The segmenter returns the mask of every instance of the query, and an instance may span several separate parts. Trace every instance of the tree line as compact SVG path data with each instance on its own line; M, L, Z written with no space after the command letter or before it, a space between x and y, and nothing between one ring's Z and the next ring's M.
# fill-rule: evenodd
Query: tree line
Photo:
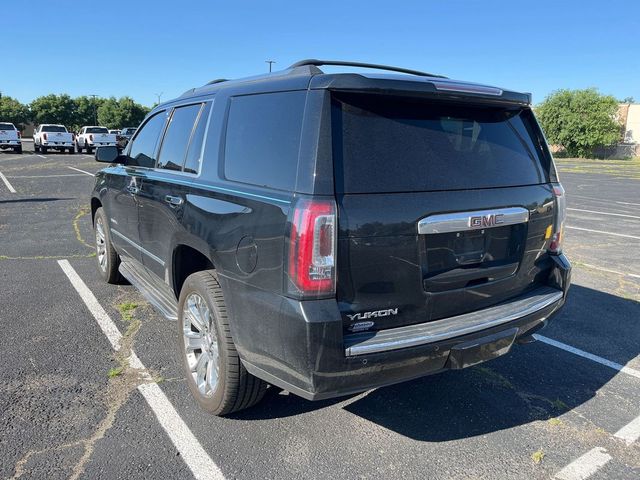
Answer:
M84 96L73 98L66 94L57 95L51 94L36 98L29 104L24 104L9 96L0 96L0 121L11 122L21 129L27 124L32 123L36 125L46 123L63 124L73 131L78 131L83 125L98 125L115 129L130 126L138 126L150 109L125 96L118 99L114 97L106 98L95 98Z

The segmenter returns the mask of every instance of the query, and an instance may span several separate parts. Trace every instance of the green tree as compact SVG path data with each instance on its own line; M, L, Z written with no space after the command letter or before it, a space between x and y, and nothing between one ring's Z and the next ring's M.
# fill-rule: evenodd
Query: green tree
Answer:
M29 120L30 114L28 107L10 96L2 96L0 99L0 121L10 122L20 129L22 129Z
M30 107L33 121L37 124L50 123L61 124L70 127L74 125L75 115L75 103L69 95L65 94L57 95L52 94L36 98L31 104Z
M590 156L596 147L610 145L620 140L620 126L616 118L618 103L615 97L601 94L594 88L580 90L558 90L547 97L536 109L536 113L548 140L552 144L562 145L570 156L583 157Z
M104 99L85 96L81 96L74 99L75 109L73 127L74 131L79 131L84 126L93 125L97 125L97 112L99 108L104 101Z
M134 127L139 125L149 111L149 109L137 103L129 97L123 97L117 100L114 96L104 100L98 109L98 120L99 124L108 128L120 128L133 126Z

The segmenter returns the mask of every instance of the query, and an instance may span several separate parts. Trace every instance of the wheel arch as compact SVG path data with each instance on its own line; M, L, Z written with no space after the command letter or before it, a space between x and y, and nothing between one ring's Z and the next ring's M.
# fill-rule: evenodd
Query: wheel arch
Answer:
M216 269L216 265L211 257L211 255L203 252L203 249L196 246L190 242L176 243L173 249L171 263L171 286L175 296L178 300L184 282L189 275L200 271Z

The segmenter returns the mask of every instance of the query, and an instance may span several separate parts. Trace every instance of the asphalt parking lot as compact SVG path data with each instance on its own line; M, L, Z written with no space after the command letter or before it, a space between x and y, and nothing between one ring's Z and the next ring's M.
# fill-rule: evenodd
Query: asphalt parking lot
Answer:
M88 198L99 165L88 155L50 153L36 156L25 143L26 154L0 153L0 379L0 477L5 478L427 478L640 479L640 166L614 163L602 170L590 163L560 162L560 174L569 198L565 250L574 264L573 283L565 309L534 344L515 347L508 355L479 366L434 376L341 399L312 403L271 387L260 405L225 419L207 415L192 401L175 356L176 326L155 313L131 285L104 285L96 272Z

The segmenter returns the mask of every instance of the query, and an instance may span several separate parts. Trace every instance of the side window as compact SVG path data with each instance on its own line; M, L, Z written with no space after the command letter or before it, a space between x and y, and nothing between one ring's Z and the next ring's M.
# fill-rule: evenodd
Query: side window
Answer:
M155 167L155 153L157 144L165 123L167 112L163 111L153 116L146 122L133 140L129 152L129 157L132 159L130 164L151 168Z
M194 126L196 120L200 111L202 104L198 104L175 108L171 117L160 151L157 168L167 169L181 171L184 161L188 145Z
M190 143L184 165L184 172L196 174L198 173L201 161L202 145L203 145L204 135L208 120L211 107L211 102L207 102L202 109L197 121L198 122Z
M297 164L306 92L301 91L233 97L231 101L226 131L224 166L224 174L227 179L240 182L290 191L294 189L297 169Z

